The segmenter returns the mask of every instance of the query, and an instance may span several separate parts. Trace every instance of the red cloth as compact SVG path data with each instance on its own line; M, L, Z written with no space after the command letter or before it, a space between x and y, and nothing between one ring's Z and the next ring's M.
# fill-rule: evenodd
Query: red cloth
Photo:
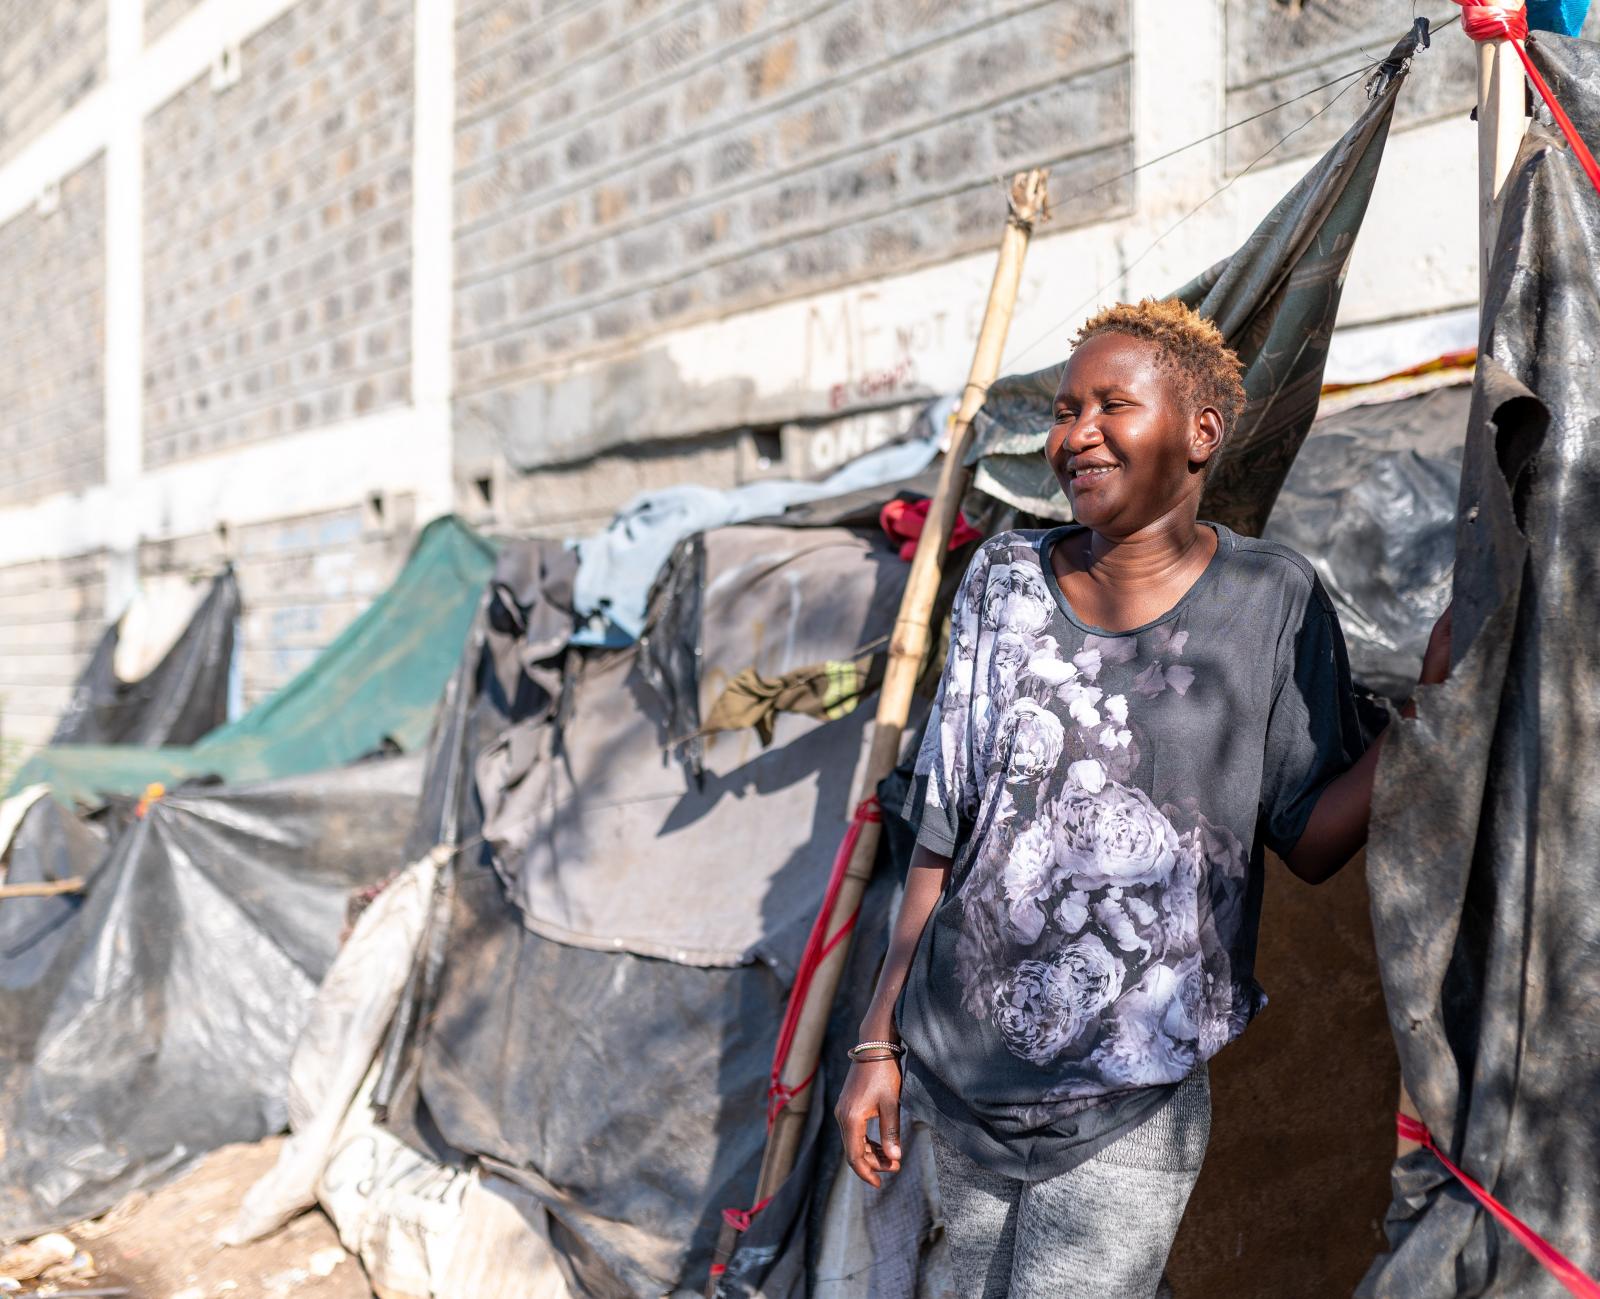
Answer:
M880 525L891 540L902 542L899 553L902 560L909 562L914 558L917 542L924 528L931 504L930 499L924 498L916 501L893 500L886 504L880 514ZM949 548L953 550L980 538L982 534L965 520L964 516L958 513Z

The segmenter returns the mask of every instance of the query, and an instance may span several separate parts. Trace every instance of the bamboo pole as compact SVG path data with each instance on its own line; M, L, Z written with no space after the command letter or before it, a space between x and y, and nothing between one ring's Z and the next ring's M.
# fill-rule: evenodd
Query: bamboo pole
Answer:
M1478 42L1478 102L1477 106L1479 183L1480 279L1480 308L1484 297L1498 222L1498 200L1526 129L1526 79L1519 59L1509 40ZM1525 0L1501 0L1505 9L1522 8Z
M70 893L83 892L86 880L82 877L71 877L61 880L11 884L0 884L0 900L31 897L47 897Z
M1500 195L1526 130L1526 77L1510 40L1478 41L1477 124L1478 128L1480 317L1484 303L1498 223ZM1399 1091L1399 1113L1420 1120L1420 1115L1402 1080ZM1397 1158L1421 1148L1417 1142L1397 1136ZM1524 0L1500 0L1507 9L1524 8Z
M914 556L891 639L889 657L880 693L863 786L869 794L896 767L917 679L931 642L931 619L949 543L971 473L964 463L971 441L971 424L998 372L1033 225L1046 208L1048 172L1038 169L1015 175L1011 184L1008 218L968 378L954 420L935 493ZM756 1193L758 1205L774 1193L791 1172L814 1094L807 1081L814 1073L849 947L848 937L836 945L817 970L807 994L780 1082L799 1091L778 1113L768 1137ZM880 837L878 823L868 821L861 828L825 932L832 934L856 911L872 873ZM724 1224L715 1257L720 1265L731 1256L737 1233ZM705 1293L714 1295L717 1283L715 1272Z

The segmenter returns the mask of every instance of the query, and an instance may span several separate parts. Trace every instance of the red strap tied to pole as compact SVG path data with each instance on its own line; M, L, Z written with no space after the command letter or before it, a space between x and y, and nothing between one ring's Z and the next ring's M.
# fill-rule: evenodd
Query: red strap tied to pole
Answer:
M1596 191L1600 195L1600 167L1568 115L1557 101L1552 91L1532 62L1523 44L1529 33L1525 8L1509 9L1497 4L1470 3L1466 0L1454 0L1462 9L1463 30L1475 41L1509 40L1516 51L1530 80L1548 107L1555 121Z
M1504 1227L1553 1276L1577 1299L1600 1299L1600 1284L1580 1271L1572 1262L1509 1211L1480 1184L1455 1164L1436 1143L1425 1123L1400 1112L1396 1117L1397 1132L1401 1138L1417 1142L1432 1153L1494 1219Z
M782 1083L782 1072L791 1051L809 989L822 963L854 928L860 908L847 917L830 936L828 926L864 824L882 821L880 806L875 796L869 796L857 806L838 850L829 875L819 913L802 952L781 1025L770 1073L767 1101L767 1128L770 1133L779 1113L814 1081L815 1069L793 1087ZM771 1202L769 1196L747 1210L725 1209L722 1216L729 1226L741 1233L748 1229L754 1217ZM714 1265L712 1275L721 1275L726 1266Z

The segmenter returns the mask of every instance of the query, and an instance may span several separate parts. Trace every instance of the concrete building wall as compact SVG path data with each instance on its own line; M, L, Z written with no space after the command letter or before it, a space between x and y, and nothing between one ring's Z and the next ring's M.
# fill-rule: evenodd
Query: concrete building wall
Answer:
M409 401L412 51L410 0L302 0L240 46L237 84L218 90L210 73L198 77L147 119L144 147L145 367L144 463L147 467L376 412Z
M107 555L102 551L0 566L0 746L0 771L7 779L23 755L48 739L71 696L72 686L104 628Z
M62 180L50 205L34 204L0 225L0 266L5 268L8 307L0 319L0 499L0 506L34 501L56 494L77 492L104 479L104 284L105 166L101 154Z
M1062 5L1026 0L798 3L648 4L619 0L570 7L554 18L502 0L465 0L458 15L456 384L458 411L502 429L541 418L562 386L554 371L570 358L627 348L666 328L940 261L994 244L996 177L1033 164L1063 167L1074 176L1075 198L1058 214L1061 227L1088 224L1125 209L1132 186L1110 179L1132 163L1129 0ZM647 412L585 422L582 442L563 435L519 442L524 466L568 460L655 434Z
M12 157L45 128L79 103L105 79L107 53L106 0L5 0L0 5L0 164Z
M147 42L152 42L166 34L168 30L198 6L200 0L144 0L144 33Z
M138 555L141 575L216 571L225 561L233 563L243 607L240 631L244 704L247 708L265 699L305 667L392 581L403 565L418 525L411 496L384 501L378 510L369 501L317 514L144 542Z
M1234 246L1360 106L1360 75L1313 88L1380 58L1411 17L1382 0L1089 0L251 0L42 0L0 7L0 270L14 290L0 380L0 573L20 575L0 618L58 625L56 677L70 682L85 648L146 574L235 559L245 591L245 695L259 699L311 657L397 569L417 524L451 507L484 526L581 535L639 490L689 479L723 487L778 473L821 474L886 437L916 402L963 383L1004 214L1000 177L1026 165L1051 165L1054 204L1031 249L1003 368L1034 369L1059 357L1074 323L1101 301L1170 289ZM1334 372L1361 378L1471 340L1476 290L1471 48L1456 30L1416 59L1367 226L1351 265ZM0 653L0 691L16 709L33 669ZM1198 146L1195 140L1256 112L1261 118Z

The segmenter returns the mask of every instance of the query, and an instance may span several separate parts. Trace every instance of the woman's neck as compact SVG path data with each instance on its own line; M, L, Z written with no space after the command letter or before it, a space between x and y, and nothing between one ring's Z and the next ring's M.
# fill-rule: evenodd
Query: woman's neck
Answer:
M1187 574L1215 553L1216 535L1213 529L1198 524L1193 512L1187 510L1178 515L1168 515L1125 537L1115 538L1089 530L1085 572L1095 582L1117 590L1132 591L1160 588Z

